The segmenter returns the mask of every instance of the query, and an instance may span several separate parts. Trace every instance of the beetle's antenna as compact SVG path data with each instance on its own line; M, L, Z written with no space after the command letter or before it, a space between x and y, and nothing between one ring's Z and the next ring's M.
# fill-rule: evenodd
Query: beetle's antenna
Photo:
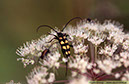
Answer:
M76 18L73 18L67 22L61 31L63 31L69 23L73 20L78 19L82 20L82 18L78 17L74 17Z
M37 29L36 31L38 32L38 30L42 27L46 27L50 28L56 32L57 33L58 33L55 29L48 25L40 25Z

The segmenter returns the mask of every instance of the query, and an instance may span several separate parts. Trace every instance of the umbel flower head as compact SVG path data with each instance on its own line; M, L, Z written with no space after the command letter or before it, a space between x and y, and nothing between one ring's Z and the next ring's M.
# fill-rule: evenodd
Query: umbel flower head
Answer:
M12 80L10 80L10 82L5 83L8 84L22 84L20 82L16 83Z
M54 36L52 35L45 35L41 36L38 40L33 40L29 42L27 42L22 46L18 48L16 52L20 57L18 60L21 60L25 67L30 64L32 65L35 64L40 63L40 68L45 69L45 72L42 72L42 70L37 68L35 68L27 78L28 83L31 84L34 82L34 84L47 83L57 83L62 82L70 84L88 84L88 81L115 80L120 80L129 81L129 34L124 33L123 30L123 26L116 22L112 22L109 20L104 21L104 23L100 23L100 22L96 20L86 21L88 20L83 20L75 26L74 27L69 25L62 33L65 33L69 35L67 38L68 38L68 43L72 45L71 49L73 49L73 53L71 53L69 58L68 59L63 55L61 51L61 47L59 43L56 39L48 43ZM54 77L57 75L52 71L54 71L61 68L59 67L66 67L64 63L68 62L68 69L71 74L68 74L68 75L70 79L66 80L56 80L57 77ZM37 61L40 57L45 49L49 49L51 51L45 55L44 54L44 59L39 59L41 60ZM56 35L56 32L52 31L49 33ZM46 78L46 77L49 73L50 74L50 78ZM59 32L61 30L55 29ZM64 74L64 72L60 74ZM49 70L52 69L54 70ZM48 80L51 79L50 81Z

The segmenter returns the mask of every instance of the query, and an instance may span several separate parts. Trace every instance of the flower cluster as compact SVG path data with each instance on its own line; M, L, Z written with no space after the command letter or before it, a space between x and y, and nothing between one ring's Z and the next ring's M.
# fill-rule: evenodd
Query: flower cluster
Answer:
M89 82L87 81L89 81L87 77L85 76L80 76L77 78L75 78L71 80L68 84L89 84Z
M37 67L35 68L34 69L32 73L31 71L31 74L27 77L25 78L27 78L27 82L30 84L41 84L50 83L54 81L55 80L55 76L54 73L48 73L47 69L48 71L48 69L44 67ZM49 78L46 77L49 76Z
M30 42L26 42L26 44L23 44L23 47L19 47L16 52L16 53L21 57L17 59L23 61L24 67L25 67L30 64L35 64L40 63L40 67L36 67L27 78L28 83L31 84L50 83L63 82L55 79L55 73L52 72L54 71L47 71L54 67L54 70L60 69L60 67L66 68L65 63L68 62L68 67L69 71L73 74L68 74L68 75L73 78L67 81L63 81L64 83L73 84L88 84L88 81L93 81L108 80L113 77L113 80L124 80L129 81L129 34L124 33L123 30L123 26L119 24L116 22L112 22L108 20L107 20L103 23L99 23L98 21L94 20L89 21L85 20L83 20L74 27L70 26L69 26L61 33L65 33L69 35L68 39L69 43L73 45L74 46L70 48L74 51L69 55L71 55L68 59L64 59L67 58L62 54L60 45L58 41L56 40L49 42L54 36L52 35L44 35L40 37L41 38L37 40L33 40ZM38 61L42 53L45 49L49 49L51 51L45 55L44 54L45 58ZM55 31L51 31L51 34L57 35L53 32Z
M22 84L20 82L16 83L12 80L11 81L6 83L7 84Z
M124 73L122 78L120 79L123 81L127 81L128 80L129 82L129 71L126 71L126 73Z

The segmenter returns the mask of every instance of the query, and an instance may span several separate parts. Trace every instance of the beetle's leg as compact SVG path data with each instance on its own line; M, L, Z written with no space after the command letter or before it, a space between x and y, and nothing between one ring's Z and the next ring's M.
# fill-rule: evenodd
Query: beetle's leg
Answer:
M67 76L68 66L68 62L66 62L66 71L65 76Z
M72 43L71 45L68 46L73 47Z
M50 43L51 42L55 39L59 39L58 38L56 35L49 33L47 34L52 35L56 37L53 38L48 42L45 43Z
M56 35L49 33L47 34L52 35L56 37L58 37Z
M65 32L66 38L67 36L70 40L72 38L67 34Z
M69 35L65 33L64 34L67 38Z
M55 36L55 39L59 39L58 38L56 35L49 33L47 34Z
M55 39L57 39L55 37L51 39L51 40L47 42L45 43L50 43L51 42Z

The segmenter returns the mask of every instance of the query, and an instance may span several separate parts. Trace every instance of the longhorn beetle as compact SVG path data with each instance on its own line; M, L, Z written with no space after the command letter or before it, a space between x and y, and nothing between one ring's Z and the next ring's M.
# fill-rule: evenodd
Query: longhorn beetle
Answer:
M37 28L37 33L39 29L39 28L43 27L47 27L51 29L56 32L57 35L52 34L48 33L49 35L53 35L55 37L48 42L46 43L50 43L53 39L57 39L61 47L62 52L64 56L66 56L67 59L70 55L70 47L72 47L72 45L69 45L68 41L69 42L67 39L67 36L70 36L65 33L62 33L63 31L70 22L75 19L78 19L83 20L79 17L74 17L76 18L73 18L66 23L66 24L61 31L61 32L56 31L56 30L51 27L47 25L42 25ZM66 76L67 74L68 62L66 62ZM46 49L46 51L47 51L47 50Z

